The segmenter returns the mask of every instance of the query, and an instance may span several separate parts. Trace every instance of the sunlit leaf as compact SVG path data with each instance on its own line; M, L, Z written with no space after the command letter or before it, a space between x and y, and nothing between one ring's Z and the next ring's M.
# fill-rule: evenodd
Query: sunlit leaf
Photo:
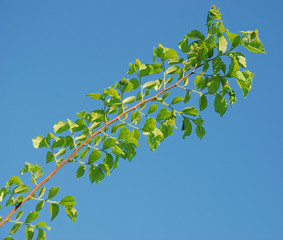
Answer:
M59 205L55 203L51 203L49 208L51 215L51 221L58 215L59 211Z

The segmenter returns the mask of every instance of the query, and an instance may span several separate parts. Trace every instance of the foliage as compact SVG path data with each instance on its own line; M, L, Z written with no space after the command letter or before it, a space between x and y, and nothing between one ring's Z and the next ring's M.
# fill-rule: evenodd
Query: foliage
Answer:
M207 108L209 100L213 101L215 112L222 116L226 113L229 103L231 107L236 101L236 91L229 86L231 81L236 80L245 98L251 88L254 74L246 69L246 59L242 53L234 50L239 46L243 46L252 53L266 53L259 39L257 30L253 31L243 31L238 34L232 33L224 27L219 10L213 5L208 13L206 26L207 30L206 36L197 30L190 31L179 43L179 47L185 58L179 57L177 51L165 47L160 44L153 51L153 62L149 64L143 64L138 58L134 63L130 63L128 73L130 79L123 78L112 86L104 89L103 93L92 93L87 95L90 99L100 102L101 108L90 112L84 111L78 112L76 120L60 121L54 125L54 133L48 133L46 137L40 136L33 139L34 148L47 148L46 159L46 164L55 164L56 168L38 184L38 179L43 176L43 168L37 164L26 163L20 174L31 174L31 183L36 186L30 192L31 186L24 184L18 176L12 176L0 191L0 202L6 201L5 207L13 206L12 212L5 218L0 216L1 226L8 221L13 224L10 231L10 236L3 239L13 239L12 235L21 228L25 228L26 239L33 239L37 229L37 240L46 239L45 229L50 230L44 221L39 220L39 213L44 207L48 207L51 215L51 221L55 219L62 207L70 219L75 223L77 216L75 197L69 195L60 200L54 200L59 191L59 187L53 186L48 190L42 185L47 181L63 166L68 162L73 163L76 168L76 177L80 178L87 173L91 183L98 183L118 167L119 159L125 159L132 161L136 153L141 135L145 135L148 139L149 148L153 151L168 137L172 135L174 130L181 120L184 139L192 134L193 130L201 140L205 134L204 121L199 113ZM17 211L27 200L35 201L35 209L24 216L24 210ZM170 95L173 88L180 88L184 93L180 96ZM198 104L194 105L191 99L192 94L198 95ZM188 89L189 83L188 78L194 76L194 80ZM149 81L145 81L145 77L153 75ZM12 220L12 216L17 210L16 217Z

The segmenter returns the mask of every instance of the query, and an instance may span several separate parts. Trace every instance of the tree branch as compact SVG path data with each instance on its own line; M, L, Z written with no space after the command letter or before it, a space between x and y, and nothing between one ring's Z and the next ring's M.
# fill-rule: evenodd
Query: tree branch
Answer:
M71 155L60 164L43 180L37 185L34 188L20 203L16 205L8 215L4 218L0 224L0 227L4 225L7 221L8 222L11 217L24 203L30 199L31 199L32 195L44 184L54 176L56 172L72 159L74 155L82 149L88 142L90 140L94 137L100 133L107 127L118 120L124 115L129 112L130 112L138 107L144 103L148 102L155 99L163 93L175 87L183 80L193 74L196 69L202 65L198 66L194 66L196 67L189 73L185 76L183 77L174 84L164 89L158 93L154 96L147 99L143 100L134 106L124 111L116 117L110 121L106 123L97 131L91 135L78 147L73 151Z

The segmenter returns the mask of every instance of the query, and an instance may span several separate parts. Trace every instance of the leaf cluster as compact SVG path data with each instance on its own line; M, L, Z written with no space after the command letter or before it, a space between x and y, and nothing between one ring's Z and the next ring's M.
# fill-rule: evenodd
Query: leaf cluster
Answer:
M180 124L184 139L192 134L193 130L201 140L205 134L204 121L200 114L209 106L209 101L213 101L213 107L216 113L222 117L227 111L229 102L231 107L236 101L236 91L230 85L231 81L236 80L245 98L251 88L254 74L246 69L246 57L240 52L234 50L241 45L251 52L258 53L266 53L258 35L258 31L243 31L238 34L232 33L224 27L219 10L214 5L208 12L206 25L208 33L204 34L197 30L193 30L187 33L179 43L179 51L159 45L153 49L153 63L145 64L138 59L133 63L129 64L128 74L131 78L123 78L100 93L92 93L85 95L95 101L99 102L100 108L89 112L83 111L76 114L78 118L73 120L60 121L54 125L54 133L49 133L45 136L39 136L33 139L33 147L38 148L46 148L46 164L55 164L55 170L47 177L38 184L38 179L43 176L43 168L37 164L26 163L20 174L31 174L31 182L39 192L24 197L23 193L30 192L30 187L22 182L18 176L13 176L0 191L0 203L6 198L6 206L11 205L17 207L27 200L36 201L35 210L27 213L24 221L20 220L25 210L18 211L15 221L8 219L13 225L10 231L10 236L4 239L13 239L12 235L19 230L21 226L25 226L25 234L27 239L33 239L35 228L38 232L37 239L46 239L46 234L43 229L50 229L43 220L35 224L30 224L38 219L40 211L48 204L52 221L58 215L60 208L64 208L68 217L75 223L77 212L74 207L76 203L74 197L69 195L58 201L54 200L59 191L58 187L52 186L45 195L46 188L42 185L68 162L76 166L75 176L79 179L87 175L91 183L98 183L111 174L118 166L121 159L131 161L137 153L140 137L146 137L150 150L155 151L159 145L177 129ZM183 90L182 95L178 96L170 93L175 87ZM195 104L191 99L192 94L199 99ZM189 83L189 78L194 80ZM146 80L150 76L151 81ZM0 222L4 218L0 217Z

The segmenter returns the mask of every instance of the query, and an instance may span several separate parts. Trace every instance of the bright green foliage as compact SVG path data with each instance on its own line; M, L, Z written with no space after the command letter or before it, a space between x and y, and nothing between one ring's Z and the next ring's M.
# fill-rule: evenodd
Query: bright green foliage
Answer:
M59 205L56 203L51 203L49 208L51 215L51 221L58 215L59 211Z
M36 206L35 211L39 212L44 206L45 202L46 201L42 200L41 201L40 200Z
M200 111L204 110L207 106L207 99L205 95L205 94L202 93L201 95L200 93L199 104Z
M224 115L227 109L228 104L225 98L219 94L217 94L215 98L214 104L215 110L216 112L220 114L221 118Z
M184 109L183 109L182 113L188 115L196 116L199 115L199 114L196 108L194 107L188 107Z
M200 76L196 76L194 82L196 90L197 89L201 88L199 89L203 90L206 86L206 82L204 77Z
M29 225L26 226L25 236L26 234L26 239L29 240L33 239L34 234L34 230L33 226Z
M150 114L156 111L158 107L158 105L157 104L153 104L149 107L148 112L148 114Z
M49 191L48 195L48 199L51 199L56 196L59 191L59 187L52 187Z
M66 206L65 209L66 213L73 222L75 223L77 216L77 210L73 207Z
M157 116L156 120L162 120L170 118L172 113L166 108L162 108L159 112Z
M38 136L32 140L34 148L47 148L45 161L56 166L56 171L66 163L76 164L75 171L76 178L80 178L87 172L91 183L98 183L111 174L119 165L122 158L131 162L138 152L139 138L146 137L150 150L155 151L160 144L177 130L183 131L183 139L192 136L193 131L201 140L206 133L203 120L200 113L213 105L208 102L214 100L214 111L223 117L228 108L228 100L231 106L237 101L238 90L242 91L245 98L251 89L254 74L245 69L247 65L245 56L235 49L241 45L251 52L258 53L266 53L258 35L258 31L243 31L237 34L226 29L221 18L221 12L213 5L208 13L206 22L207 32L203 33L198 30L189 31L179 43L179 51L159 45L153 49L153 62L148 64L143 63L138 59L129 65L128 75L133 75L132 79L123 78L100 93L92 93L85 95L100 105L97 110L76 112L77 119L73 120L60 121L54 125L54 133L48 133L46 137ZM42 209L47 205L51 215L51 222L55 219L62 207L70 219L75 223L77 216L77 211L74 207L76 203L73 196L68 195L59 201L56 198L60 187L52 186L46 195L46 188L40 185L39 192L32 195L29 200L36 203L32 212L18 211L14 222L10 230L10 236L18 231L25 230L26 239L32 239L37 233L37 240L46 240L46 234L43 229L51 230L44 221L30 224L38 219ZM31 188L28 184L23 183L19 176L13 176L0 190L0 202L5 201L1 206L19 206ZM30 173L31 183L35 185L41 184L37 181L43 176L43 168L37 164L26 163L20 174ZM231 82L237 82L239 87L233 90ZM26 213L24 222L20 219ZM173 93L178 87L178 93ZM6 240L13 239L7 236Z
M31 211L28 215L25 221L25 223L29 223L37 219L38 217L38 212L36 211Z
M15 223L17 224L14 224L10 231L10 235L12 235L18 231L21 226L21 224L19 223Z
M74 197L71 196L71 195L69 195L65 197L60 201L59 205L60 204L64 206L67 206L74 207L76 203Z
M79 178L83 176L85 172L85 166L86 165L82 164L78 167L76 174L76 177Z

